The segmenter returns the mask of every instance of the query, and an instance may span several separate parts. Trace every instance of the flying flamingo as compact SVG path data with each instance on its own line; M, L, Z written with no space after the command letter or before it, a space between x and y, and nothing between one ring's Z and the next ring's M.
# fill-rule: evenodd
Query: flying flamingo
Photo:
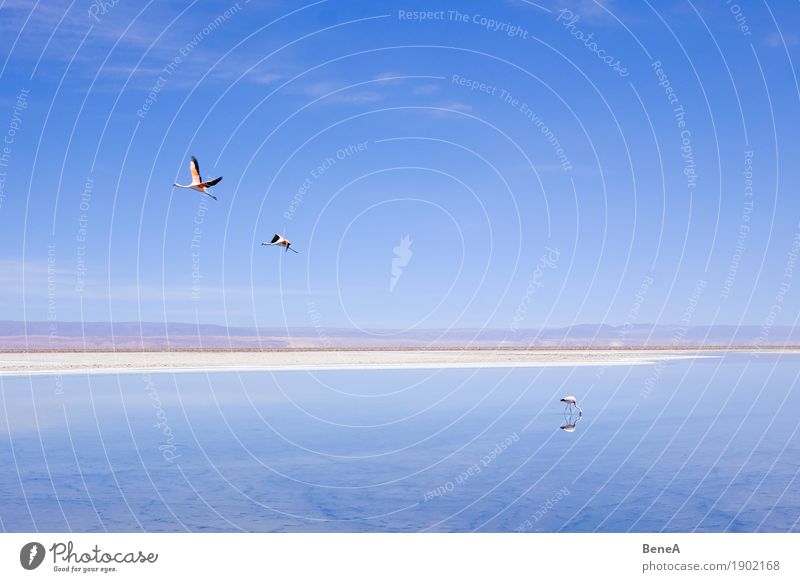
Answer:
M565 412L573 406L577 409L578 413L582 415L582 411L580 407L579 407L577 403L577 399L573 396L565 396L559 400L566 403Z
M291 248L291 242L279 234L275 234L271 241L269 243L265 242L262 242L262 246L277 246L284 247L287 253L290 249L294 252L300 254L295 249Z
M199 168L199 164L196 158L192 155L190 165L190 169L192 177L192 184L183 185L175 183L172 185L175 187L192 189L200 192L216 200L218 199L207 190L218 183L223 179L220 177L210 180L204 182L201 177Z

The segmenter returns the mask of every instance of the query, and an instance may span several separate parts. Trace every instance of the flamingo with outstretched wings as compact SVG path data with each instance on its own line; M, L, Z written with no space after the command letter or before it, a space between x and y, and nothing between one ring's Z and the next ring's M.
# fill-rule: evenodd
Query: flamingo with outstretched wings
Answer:
M262 246L277 246L285 248L285 252L291 250L294 252L300 254L295 249L291 248L291 242L279 234L275 234L270 242L262 242Z
M199 162L193 155L190 162L190 171L192 176L192 180L191 184L184 185L176 183L173 184L174 187L192 189L200 192L216 200L217 200L217 197L210 193L209 189L217 184L222 180L221 176L207 181L203 181L200 173Z

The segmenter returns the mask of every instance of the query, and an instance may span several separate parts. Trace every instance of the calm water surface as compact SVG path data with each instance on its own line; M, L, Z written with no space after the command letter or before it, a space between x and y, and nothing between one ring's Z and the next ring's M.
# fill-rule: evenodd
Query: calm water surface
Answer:
M205 373L0 377L0 527L6 531L460 531L795 531L800 529L800 436L798 430L800 357L792 355L717 354L713 357L640 366L533 368L524 369ZM566 416L558 399L569 393L578 397L584 416Z

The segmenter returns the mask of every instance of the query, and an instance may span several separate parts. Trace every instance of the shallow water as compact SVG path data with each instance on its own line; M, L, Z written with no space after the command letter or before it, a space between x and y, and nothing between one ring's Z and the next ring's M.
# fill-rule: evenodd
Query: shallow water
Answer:
M715 357L638 366L528 368L524 369L206 373L0 377L0 527L7 531L795 531L800 528L800 436L798 430L800 356L720 354ZM565 417L559 398L570 393L578 398L584 416ZM559 429L575 422L574 432Z

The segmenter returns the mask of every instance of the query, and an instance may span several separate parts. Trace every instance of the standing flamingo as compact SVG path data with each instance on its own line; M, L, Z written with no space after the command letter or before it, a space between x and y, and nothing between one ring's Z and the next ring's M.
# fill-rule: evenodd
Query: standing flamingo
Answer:
M573 396L565 396L559 400L566 403L565 412L570 409L573 405L582 416L582 411L580 407L579 407L577 403L577 399Z

